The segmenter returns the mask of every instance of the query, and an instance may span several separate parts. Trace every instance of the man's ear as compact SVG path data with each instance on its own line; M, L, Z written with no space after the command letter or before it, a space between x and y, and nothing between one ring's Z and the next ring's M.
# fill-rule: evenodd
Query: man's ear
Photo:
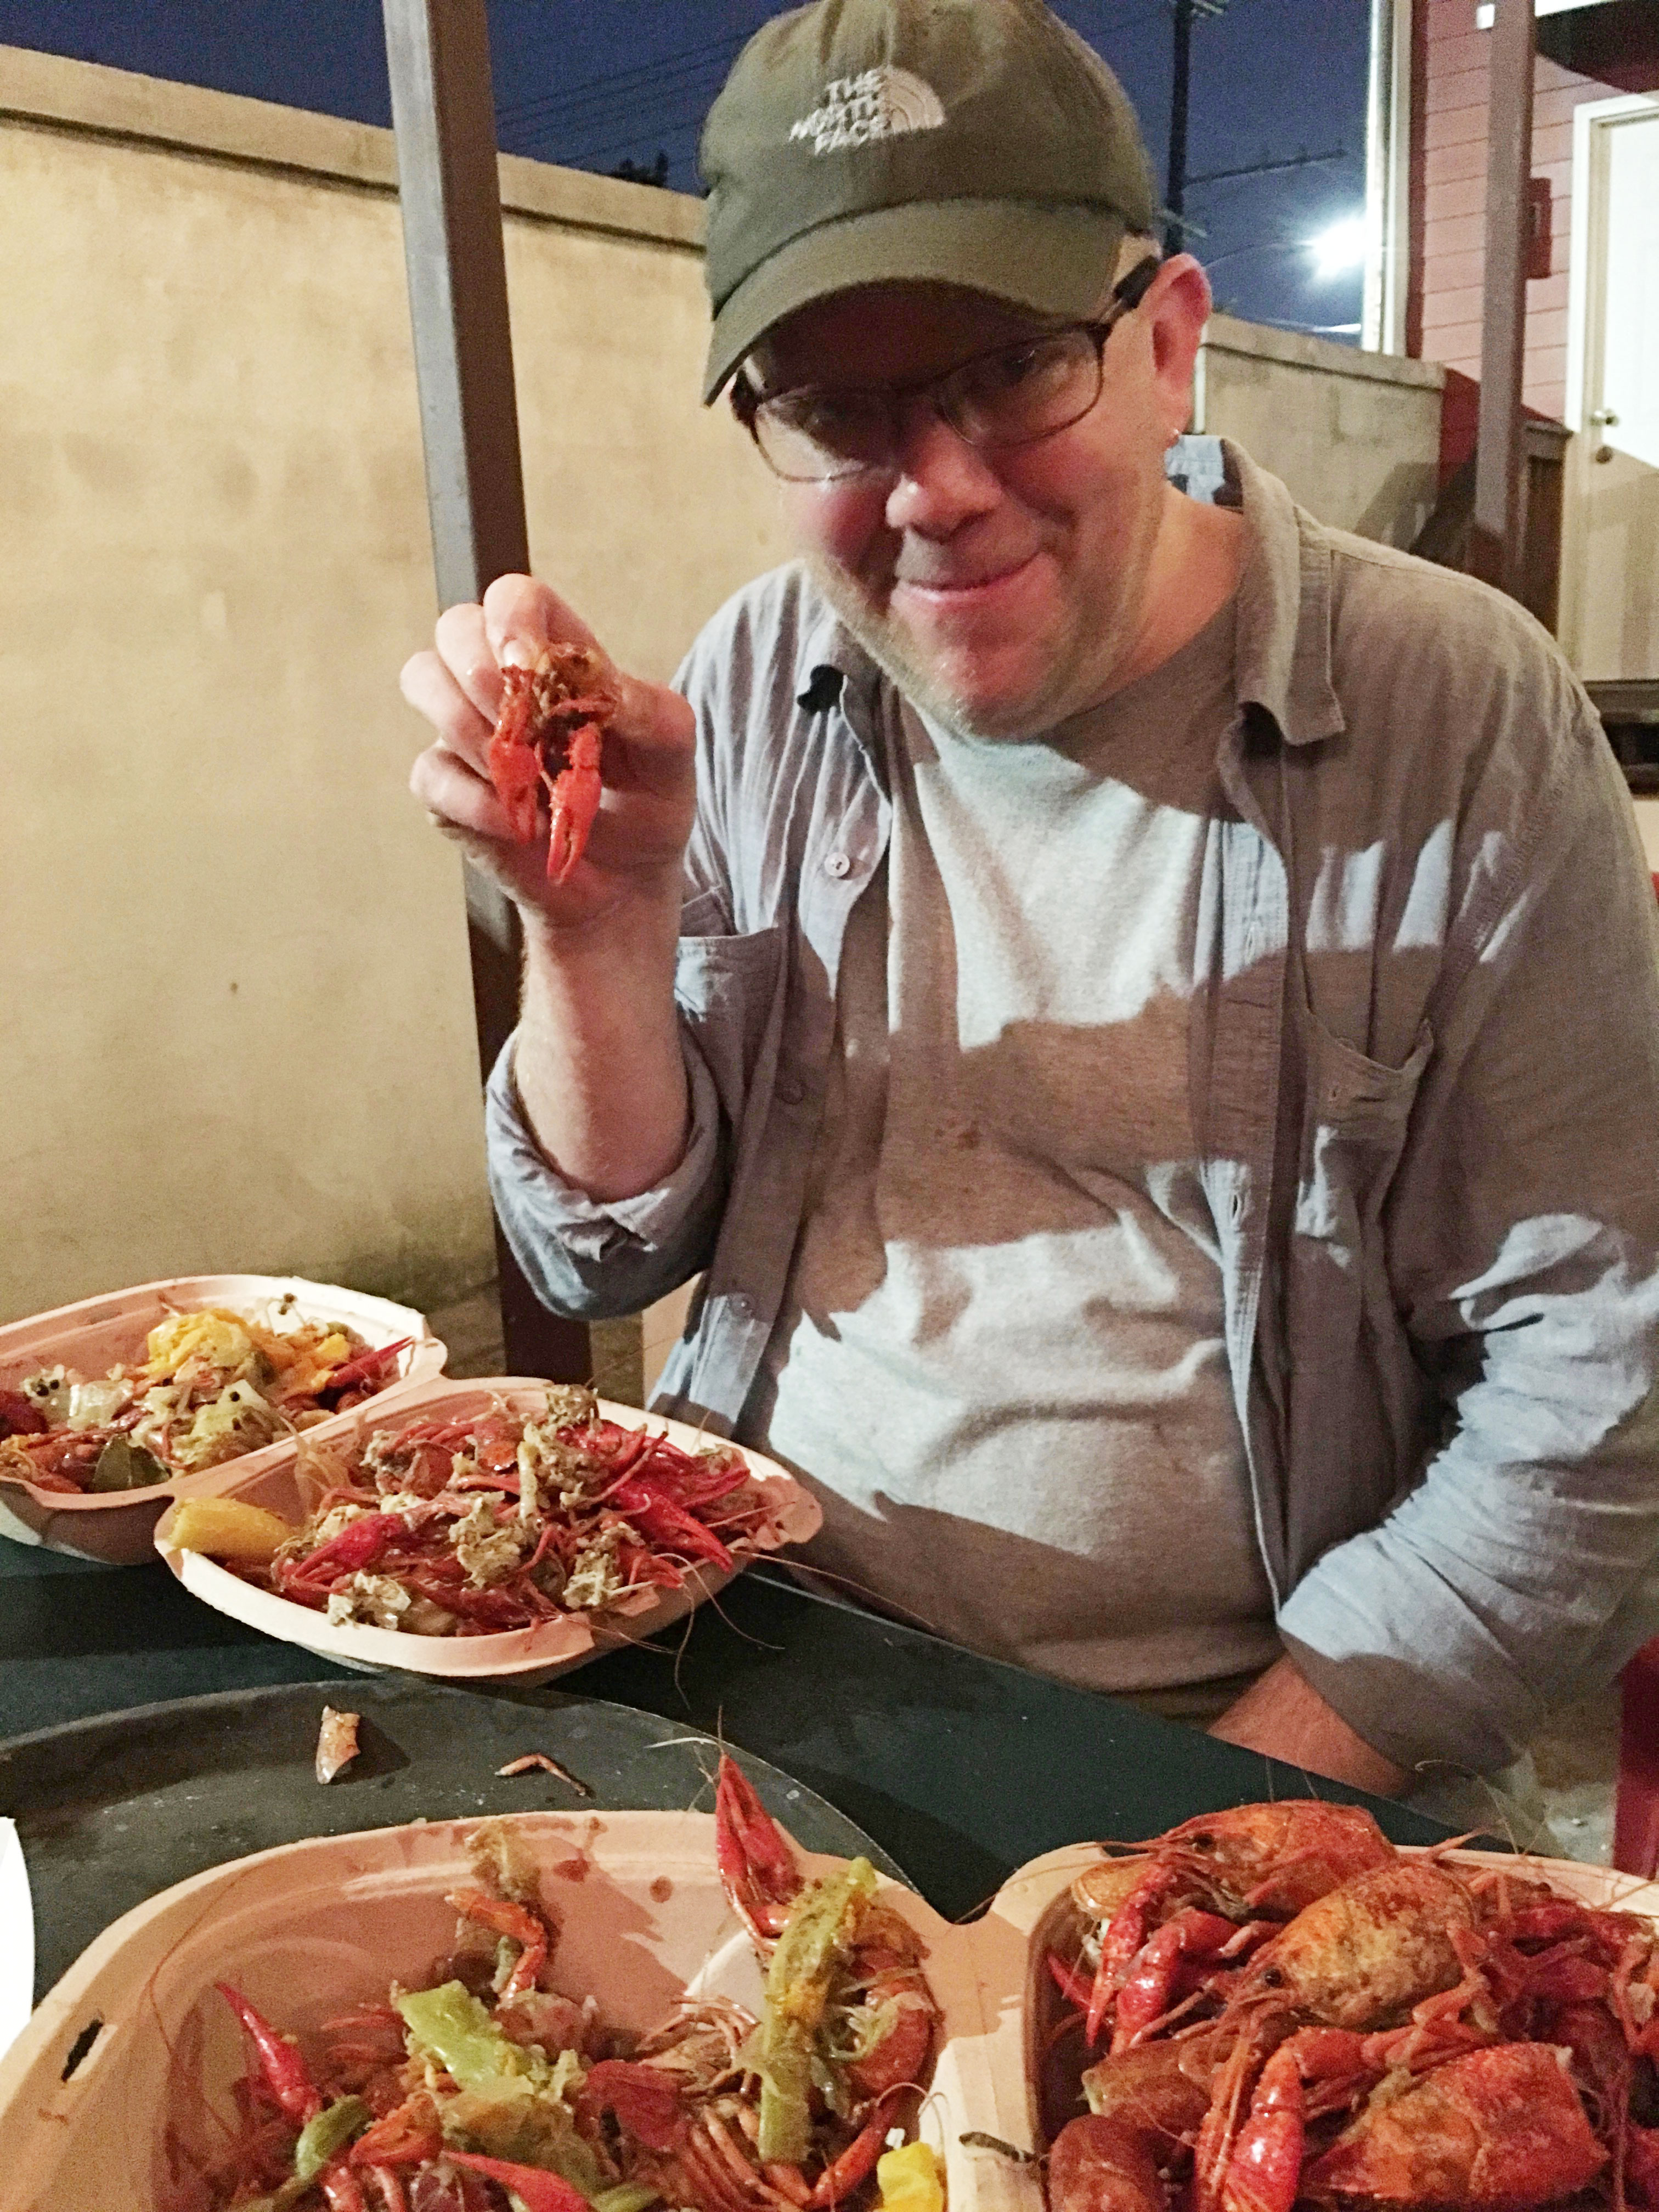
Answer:
M1183 252L1164 263L1139 310L1151 334L1154 378L1171 435L1185 429L1190 418L1193 377L1197 352L1213 303L1211 289L1203 268L1194 256Z

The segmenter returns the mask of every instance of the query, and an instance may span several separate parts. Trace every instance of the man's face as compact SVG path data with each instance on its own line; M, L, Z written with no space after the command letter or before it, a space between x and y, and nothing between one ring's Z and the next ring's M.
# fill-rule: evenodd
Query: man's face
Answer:
M1158 387L1152 339L1134 315L1114 331L1105 349L1101 399L1082 421L1035 444L988 452L969 447L921 400L905 408L899 468L876 477L781 485L786 513L827 594L850 629L908 697L954 727L985 737L1034 735L1106 696L1133 648L1143 619L1148 574L1164 505L1168 398ZM951 369L969 356L1030 337L1045 325L988 296L944 287L885 285L840 295L798 312L770 336L761 362L766 387L909 385Z

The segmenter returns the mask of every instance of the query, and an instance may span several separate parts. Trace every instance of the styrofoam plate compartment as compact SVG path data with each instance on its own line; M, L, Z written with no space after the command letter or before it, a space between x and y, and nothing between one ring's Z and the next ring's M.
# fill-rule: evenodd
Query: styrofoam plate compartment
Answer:
M357 2002L383 2002L391 1981L428 1986L433 1964L454 1948L456 1916L443 1893L475 1879L465 1844L479 1822L441 1822L298 1844L216 1869L166 1892L115 1922L56 1985L0 2068L0 2133L8 2148L0 2179L1 2212L168 2212L167 2130L193 2146L223 2147L217 2119L234 2117L229 2087L245 2069L240 2032L213 1984L229 1978L282 2030L306 2034ZM542 1868L542 1893L561 1927L548 1982L574 1997L593 1993L607 2025L641 2032L662 2022L684 1990L759 2008L762 1979L752 1951L718 1883L711 1814L642 1812L587 1815L543 1813L512 1816L512 1830ZM921 2130L951 2161L963 2119L952 2055L983 2037L988 2018L978 1929L954 1929L910 1893L884 1881L880 1887L928 1946L927 1974L942 2011L941 2052ZM842 1863L796 1851L804 1872L821 1875Z
M441 1373L447 1352L420 1313L387 1300L301 1279L238 1274L176 1279L149 1283L87 1300L0 1328L0 1388L12 1387L44 1367L61 1363L89 1379L102 1378L112 1366L141 1358L149 1331L176 1312L219 1306L246 1313L291 1295L303 1320L349 1326L374 1348L409 1337L415 1340L399 1357L398 1378L372 1401L378 1408ZM172 1498L216 1494L230 1481L270 1464L289 1447L281 1441L198 1474L172 1475L164 1485L108 1494L64 1494L13 1480L0 1480L0 1534L115 1565L134 1565L149 1559L156 1521ZM349 1428L358 1416L353 1411L317 1425L308 1434L330 1435Z
M635 1642L679 1619L731 1578L712 1565L690 1570L683 1589L643 1588L601 1613L573 1613L524 1630L483 1635L432 1637L351 1623L331 1626L323 1613L256 1587L209 1558L173 1546L170 1510L155 1528L155 1547L191 1594L246 1625L355 1668L392 1668L459 1681L514 1678L526 1684L550 1679L623 1643ZM501 1401L516 1413L539 1403L549 1385L530 1377L439 1382L400 1393L393 1407L374 1401L350 1417L362 1437L428 1417L468 1419ZM751 1451L742 1452L771 1510L771 1522L733 1550L742 1558L807 1540L821 1526L821 1510L810 1493L775 1463ZM216 1492L265 1508L295 1523L305 1516L292 1441ZM708 1440L687 1425L600 1401L603 1417L631 1429L646 1424L690 1452Z
M1000 2027L978 2055L1003 2094L997 2124L976 2118L969 2124L998 2136L1022 2152L1042 2153L1049 2144L1042 2113L1042 2058L1065 2007L1045 1965L1051 1948L1074 1959L1085 1923L1069 1893L1075 1878L1108 1856L1096 1844L1081 1844L1048 1853L1016 1871L1000 1892L992 1910L1006 1930L1022 1944L1018 2002L1006 2010ZM1444 1853L1448 1863L1529 1873L1597 1907L1613 1907L1659 1920L1659 1884L1583 1863L1471 1850ZM989 2174L1000 2212L1043 2212L1045 2200L1034 2166L1024 2167L983 2152L972 2154L981 2184ZM1421 1856L1425 1846L1401 1846L1406 1856ZM975 2201L985 2202L982 2185Z

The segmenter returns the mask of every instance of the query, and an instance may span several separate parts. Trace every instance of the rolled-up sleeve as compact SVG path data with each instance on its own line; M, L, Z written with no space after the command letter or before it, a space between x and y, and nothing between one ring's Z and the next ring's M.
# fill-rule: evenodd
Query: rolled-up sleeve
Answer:
M1434 1010L1435 1049L1414 1106L1406 1155L1383 1214L1393 1298L1445 1412L1445 1439L1418 1483L1379 1525L1330 1549L1295 1588L1279 1618L1288 1650L1316 1689L1368 1742L1407 1768L1432 1761L1487 1771L1516 1755L1551 1705L1611 1675L1659 1626L1659 981L1653 897L1616 766L1586 710L1558 776L1528 793L1469 872L1468 909L1486 908L1463 969ZM1534 824L1531 857L1499 896L1503 851L1523 821Z
M725 1188L720 1109L713 1078L691 1039L683 1036L690 1101L689 1143L680 1164L660 1184L630 1199L602 1205L566 1182L542 1155L526 1118L512 1073L513 1040L503 1048L486 1087L485 1119L489 1184L502 1230L533 1291L551 1311L574 1318L596 1321L637 1312L689 1279L703 1265L717 1230Z

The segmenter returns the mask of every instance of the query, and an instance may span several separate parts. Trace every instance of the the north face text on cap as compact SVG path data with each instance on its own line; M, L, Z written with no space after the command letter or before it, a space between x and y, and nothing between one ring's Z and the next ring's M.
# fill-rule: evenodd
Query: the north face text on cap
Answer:
M889 137L942 127L946 119L943 104L931 86L910 72L887 65L877 65L856 76L831 80L818 108L792 125L790 140L811 139L814 155Z

